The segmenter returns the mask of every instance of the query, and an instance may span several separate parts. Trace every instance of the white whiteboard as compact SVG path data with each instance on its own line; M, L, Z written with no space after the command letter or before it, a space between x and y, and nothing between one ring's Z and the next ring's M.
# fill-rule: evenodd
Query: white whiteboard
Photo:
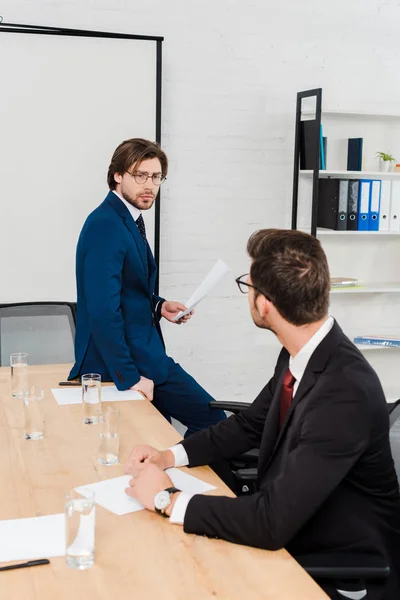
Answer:
M156 140L156 87L157 61L156 40L118 39L0 32L1 80L0 113L0 303L47 300L76 301L75 272L75 249L80 230L88 214L103 201L108 192L106 177L112 154L119 143L133 136ZM154 249L154 207L144 215L149 240Z

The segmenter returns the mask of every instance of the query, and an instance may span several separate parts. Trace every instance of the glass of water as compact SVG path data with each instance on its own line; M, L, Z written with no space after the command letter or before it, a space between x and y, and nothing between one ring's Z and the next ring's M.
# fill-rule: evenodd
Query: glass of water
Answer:
M11 377L11 396L22 398L24 394L28 393L29 386L28 381L28 353L13 353L10 355Z
M94 564L95 548L95 495L93 491L84 488L79 491L73 489L65 494L65 511L66 533L66 561L69 567L82 570L89 568Z
M116 465L119 461L119 410L116 408L105 408L98 413L99 429L99 446L97 462L102 465Z
M83 420L83 423L88 424L93 424L98 422L98 409L101 402L101 375L93 373L83 374L81 379L82 385Z
M24 438L28 440L39 440L43 438L44 434L44 416L43 407L44 391L41 387L32 386L28 391L23 393L24 413L24 419L25 423L24 428Z

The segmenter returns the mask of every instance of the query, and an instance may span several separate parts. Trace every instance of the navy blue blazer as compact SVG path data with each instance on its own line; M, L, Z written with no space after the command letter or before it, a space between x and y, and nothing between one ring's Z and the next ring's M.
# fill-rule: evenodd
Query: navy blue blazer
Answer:
M103 203L89 215L82 229L77 246L76 265L77 297L77 322L75 344L75 364L70 373L70 379L89 371L101 373L104 380L113 380L119 390L126 390L138 382L141 375L153 380L156 385L164 382L167 377L169 359L166 353L155 309L160 297L155 295L156 264L149 246L145 245L135 222L127 208L117 195L110 191Z

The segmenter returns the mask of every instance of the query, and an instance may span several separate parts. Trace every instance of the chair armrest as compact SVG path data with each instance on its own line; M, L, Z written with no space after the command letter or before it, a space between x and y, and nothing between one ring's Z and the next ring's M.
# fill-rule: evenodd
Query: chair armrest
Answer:
M311 577L315 578L341 580L364 579L362 580L375 579L386 579L390 573L390 568L383 557L371 554L351 553L344 552L342 553L328 553L303 555L294 557L297 561Z
M208 403L210 408L216 408L228 411L236 414L248 408L250 404L245 402L223 401L212 401Z
M244 469L239 469L233 472L235 476L239 482L255 482L257 481L257 477L258 469L256 468L242 468Z
M250 468L257 467L259 458L259 449L254 448L234 458L229 460L229 463L232 469L236 471L240 469L245 469Z

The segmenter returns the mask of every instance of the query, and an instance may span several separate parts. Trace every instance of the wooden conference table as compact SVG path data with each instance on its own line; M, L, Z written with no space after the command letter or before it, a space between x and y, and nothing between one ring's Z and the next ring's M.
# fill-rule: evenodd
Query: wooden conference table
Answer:
M328 597L285 550L272 552L236 545L223 541L184 533L182 528L151 512L144 511L118 516L97 505L96 510L96 549L95 566L85 571L76 571L67 567L64 557L51 558L51 565L0 572L0 596L2 600L117 600L189 599L205 599L322 600ZM120 465L103 467L96 464L97 426L81 424L81 405L58 406L50 390L67 377L70 365L30 366L30 381L45 388L45 438L39 441L23 440L23 412L22 401L10 397L10 368L0 367L0 520L63 513L63 494L70 488L121 475L133 445L148 444L163 449L179 441L181 437L148 401L120 402ZM217 487L216 494L233 495L209 467L190 469L191 474Z

